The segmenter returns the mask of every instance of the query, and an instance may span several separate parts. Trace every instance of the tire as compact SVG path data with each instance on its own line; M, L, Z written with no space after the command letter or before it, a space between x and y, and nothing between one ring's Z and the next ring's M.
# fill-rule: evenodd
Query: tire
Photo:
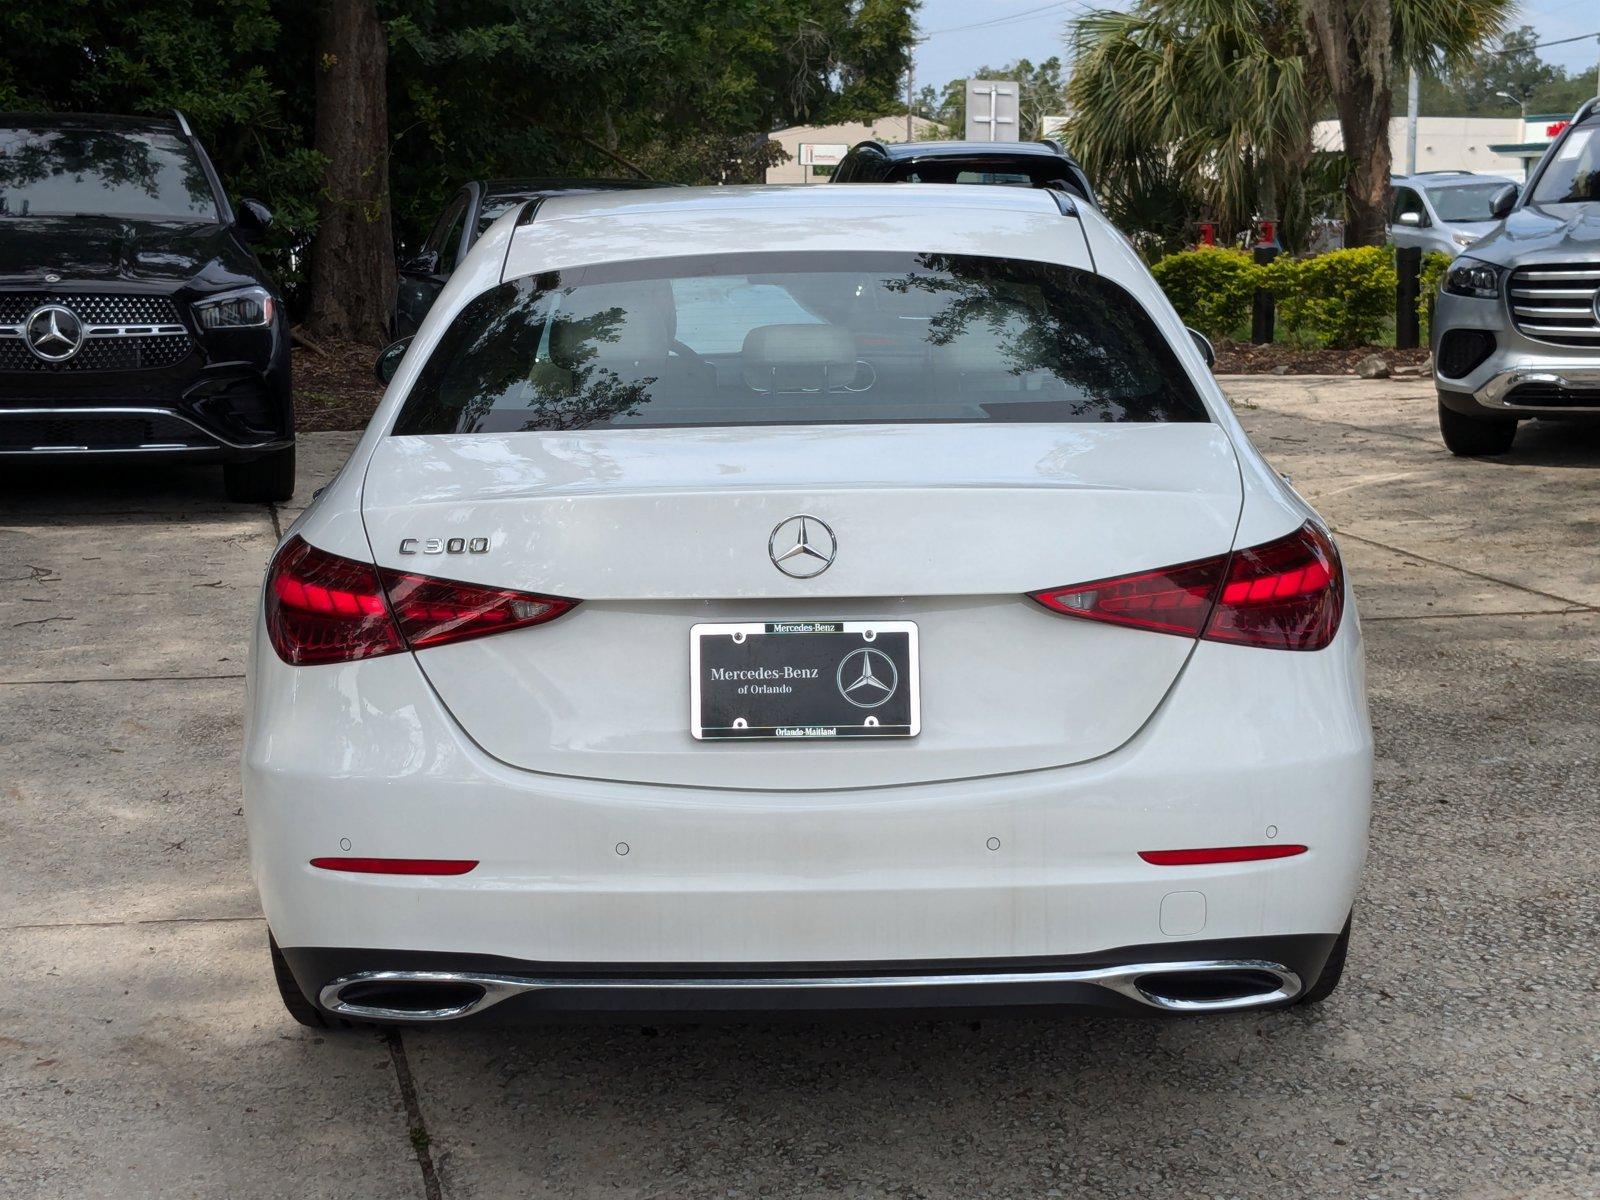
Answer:
M1447 407L1441 399L1438 408L1438 415L1441 432L1445 445L1454 455L1468 457L1503 455L1511 449L1516 431L1517 420L1475 417L1459 413Z
M1340 984L1346 963L1353 918L1353 913L1347 920L1343 929L1331 949L1322 971L1314 985L1293 1002L1295 1006L1318 1004L1332 994Z
M283 955L273 936L269 930L269 946L274 976L282 1002L293 1019L302 1025L317 1029L348 1028L348 1023L339 1018L326 1015L306 997L295 980Z
M292 445L248 461L224 464L224 481L226 494L230 501L242 503L261 503L286 501L293 495L296 471L295 464L295 450Z

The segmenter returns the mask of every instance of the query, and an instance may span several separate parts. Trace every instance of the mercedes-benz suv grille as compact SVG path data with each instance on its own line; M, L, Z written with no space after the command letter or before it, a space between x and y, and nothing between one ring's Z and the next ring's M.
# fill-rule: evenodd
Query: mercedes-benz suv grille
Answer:
M1527 337L1553 344L1600 348L1600 319L1596 310L1596 293L1600 286L1600 263L1574 264L1551 263L1517 269L1510 276L1510 299L1514 324Z
M0 292L0 372L139 370L174 366L190 354L193 343L174 303L169 297L144 294L56 294L33 292ZM77 316L84 326L81 348L65 361L49 362L35 355L26 343L25 324L30 314L49 303L62 306Z

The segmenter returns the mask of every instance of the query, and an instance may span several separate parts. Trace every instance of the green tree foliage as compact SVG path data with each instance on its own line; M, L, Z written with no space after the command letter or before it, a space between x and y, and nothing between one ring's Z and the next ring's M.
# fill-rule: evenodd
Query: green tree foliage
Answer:
M387 86L395 237L403 246L419 242L450 192L469 177L649 176L681 183L758 180L773 156L766 135L780 126L876 116L904 109L899 84L907 67L915 0L457 0L379 0L390 46ZM309 148L314 116L314 38L318 0L63 0L52 5L0 4L0 109L158 113L181 107L206 143L233 196L256 195L274 209L279 223L267 254L271 266L297 291L311 242L324 163Z

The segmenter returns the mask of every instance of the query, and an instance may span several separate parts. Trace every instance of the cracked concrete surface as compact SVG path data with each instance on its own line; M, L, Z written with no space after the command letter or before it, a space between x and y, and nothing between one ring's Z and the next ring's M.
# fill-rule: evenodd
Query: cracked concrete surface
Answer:
M211 471L6 469L0 499L0 1197L1011 1196L1217 1195L1567 1197L1600 1196L1600 884L1595 817L1600 801L1600 429L1528 426L1504 461L1456 461L1437 442L1431 392L1417 381L1240 377L1224 383L1257 443L1337 528L1365 622L1378 761L1372 850L1345 987L1320 1010L1193 1021L840 1022L662 1028L426 1029L388 1040L369 1032L315 1035L280 1012L246 865L237 776L245 632L264 561L280 529L339 465L354 435L303 438L301 495L281 512L226 505Z

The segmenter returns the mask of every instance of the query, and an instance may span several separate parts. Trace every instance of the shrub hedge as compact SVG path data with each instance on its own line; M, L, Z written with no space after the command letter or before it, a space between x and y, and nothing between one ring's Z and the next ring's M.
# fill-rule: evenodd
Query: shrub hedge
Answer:
M1169 255L1153 265L1152 272L1185 322L1211 337L1242 333L1249 325L1253 295L1258 286L1269 288L1276 298L1279 329L1293 337L1333 348L1374 344L1385 338L1394 315L1396 274L1392 247L1366 247L1343 249L1304 258L1280 257L1265 268L1255 263L1248 251L1206 247ZM1418 310L1426 321L1429 302L1448 260L1444 255L1428 255L1424 260Z
M1261 269L1246 251L1216 247L1203 247L1169 255L1154 263L1152 272L1172 303L1188 325L1211 337L1230 336L1250 321L1253 298L1261 276Z

